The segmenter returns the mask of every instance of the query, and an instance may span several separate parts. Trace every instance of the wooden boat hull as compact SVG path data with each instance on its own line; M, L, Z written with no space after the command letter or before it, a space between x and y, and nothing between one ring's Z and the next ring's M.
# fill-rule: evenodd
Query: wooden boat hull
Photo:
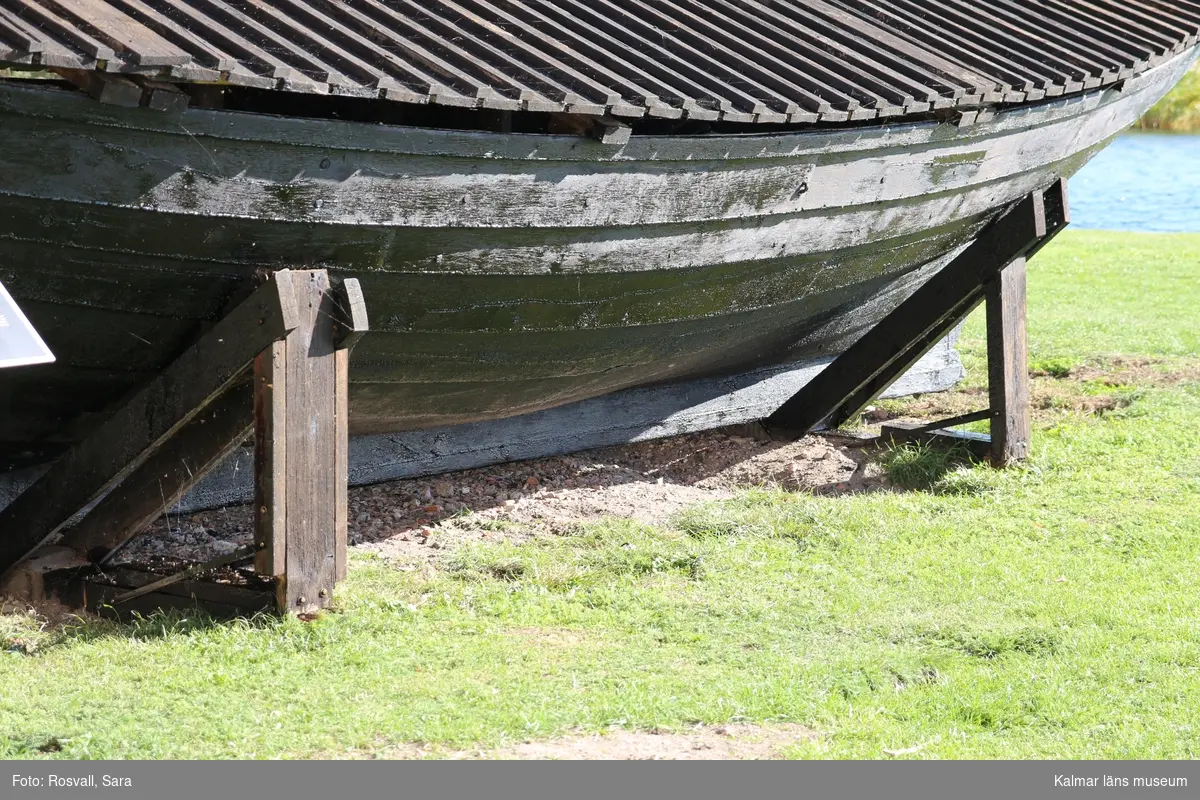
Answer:
M1113 89L1002 111L989 121L963 127L935 122L764 135L634 138L621 148L573 137L426 130L204 110L167 115L145 109L113 109L61 90L0 85L0 275L59 360L3 375L0 399L11 412L0 421L0 461L36 460L80 436L110 405L172 359L256 273L266 268L321 266L361 280L373 326L352 355L351 428L356 434L408 430L498 418L548 408L620 390L836 355L945 262L1005 204L1076 170L1167 91L1196 57L1190 51Z

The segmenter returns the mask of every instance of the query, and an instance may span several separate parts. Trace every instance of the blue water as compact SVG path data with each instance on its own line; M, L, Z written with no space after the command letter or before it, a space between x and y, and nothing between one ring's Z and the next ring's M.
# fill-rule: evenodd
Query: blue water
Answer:
M1121 136L1100 153L1070 180L1071 227L1076 228L1161 232L1200 232L1200 135L1136 133Z

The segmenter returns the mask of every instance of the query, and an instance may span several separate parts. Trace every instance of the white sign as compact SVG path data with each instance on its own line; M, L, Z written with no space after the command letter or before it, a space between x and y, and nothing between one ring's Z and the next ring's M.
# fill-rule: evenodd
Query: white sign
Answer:
M0 368L49 363L56 359L2 284L0 282Z

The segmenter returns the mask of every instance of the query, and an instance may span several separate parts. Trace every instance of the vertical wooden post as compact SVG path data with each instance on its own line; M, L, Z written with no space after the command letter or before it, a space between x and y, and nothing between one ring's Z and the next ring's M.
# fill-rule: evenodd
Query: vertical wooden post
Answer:
M986 310L990 404L993 415L991 423L991 458L994 464L1002 465L1025 459L1029 454L1031 434L1030 391L1026 326L1026 258L1019 258L1007 266L988 283L986 290Z
M343 424L337 410L346 391L346 370L339 370L335 348L337 324L328 274L324 270L292 271L300 325L256 361L256 537L263 547L258 558L259 568L277 578L279 611L287 613L312 612L331 605L333 588L339 574L338 557L344 558L345 516L344 484L346 476L339 453L339 432Z
M286 425L286 339L274 343L257 357L254 364L254 397L253 401L255 446L255 536L258 548L254 569L262 575L281 576L286 572L286 495ZM279 603L281 609L283 601L281 593Z
M336 528L334 558L335 581L343 580L347 573L348 507L348 448L349 444L348 423L348 387L349 349L339 347L335 352L335 415L336 419L334 444L335 452L335 520Z

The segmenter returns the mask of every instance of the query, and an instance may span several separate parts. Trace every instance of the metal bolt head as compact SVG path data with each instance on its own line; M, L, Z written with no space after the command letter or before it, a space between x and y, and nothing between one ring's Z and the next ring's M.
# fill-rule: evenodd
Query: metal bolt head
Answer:
M307 603L307 601L306 597L302 596L297 599L297 604L299 605L303 605Z
M319 596L323 598L327 596L327 591L326 589L322 589L320 590L319 591Z

